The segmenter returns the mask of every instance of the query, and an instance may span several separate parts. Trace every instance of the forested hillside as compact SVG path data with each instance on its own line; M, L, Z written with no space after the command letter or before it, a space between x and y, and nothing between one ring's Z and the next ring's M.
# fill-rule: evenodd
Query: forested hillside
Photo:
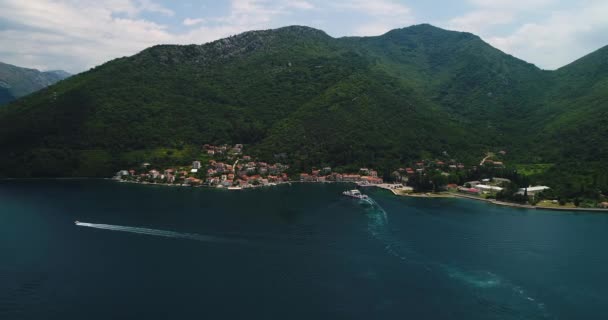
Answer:
M8 103L18 98L39 90L55 83L70 76L70 74L64 71L51 71L43 72L33 69L23 68L0 62L0 105Z
M543 164L545 169L534 173L537 181L563 185L577 181L570 188L591 190L608 189L602 162L607 159L608 82L607 49L602 49L556 71L543 71L533 65L499 51L472 34L443 30L427 24L390 31L383 36L333 38L316 29L295 26L263 31L253 31L202 45L162 45L149 48L134 56L114 60L19 100L0 110L0 145L7 153L0 160L0 176L107 176L120 167L132 165L161 149L167 152L166 161L185 161L184 151L193 156L203 143L245 143L256 156L269 159L279 155L295 167L304 169L321 164L373 166L387 170L420 158L433 158L445 152L465 162L474 163L488 150L505 149L511 165Z

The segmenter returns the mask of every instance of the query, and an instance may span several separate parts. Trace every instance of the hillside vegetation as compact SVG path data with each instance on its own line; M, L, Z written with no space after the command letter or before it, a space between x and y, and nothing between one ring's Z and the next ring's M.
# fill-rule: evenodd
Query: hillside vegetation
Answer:
M41 72L34 69L23 68L0 62L0 105L5 104L55 83L70 76L67 72L58 70L54 71Z
M608 157L608 59L608 50L604 48L556 71L545 71L493 48L475 35L444 30L428 25L419 25L391 31L381 36L333 38L316 29L296 26L264 31L253 31L202 45L162 45L149 48L132 57L116 59L21 99L0 110L0 145L7 153L0 160L0 176L107 176L120 167L136 165L140 159L130 156L160 149L194 150L204 143L246 143L256 156L267 159L279 156L298 170L323 165L375 166L386 172L416 159L436 157L444 152L462 161L474 163L488 150L508 149L508 163L522 165L547 164L547 169L532 175L536 182L558 185L584 193L608 189L608 180L604 163Z

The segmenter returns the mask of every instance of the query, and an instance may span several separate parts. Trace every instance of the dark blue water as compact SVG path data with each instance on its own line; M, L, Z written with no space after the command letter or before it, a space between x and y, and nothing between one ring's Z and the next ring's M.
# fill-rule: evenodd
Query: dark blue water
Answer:
M608 215L523 210L458 199L401 199L381 190L368 191L377 204L369 207L340 195L346 185L297 185L239 192L129 185L107 181L0 181L0 319L405 319L605 319L608 309ZM92 225L75 226L75 219Z

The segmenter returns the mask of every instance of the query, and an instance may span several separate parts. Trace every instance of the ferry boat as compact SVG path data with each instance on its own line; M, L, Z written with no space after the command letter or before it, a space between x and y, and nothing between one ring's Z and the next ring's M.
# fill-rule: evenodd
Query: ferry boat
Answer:
M348 190L343 192L343 195L359 199L368 199L369 197L367 195L363 194L358 190L356 189L352 189L354 190Z

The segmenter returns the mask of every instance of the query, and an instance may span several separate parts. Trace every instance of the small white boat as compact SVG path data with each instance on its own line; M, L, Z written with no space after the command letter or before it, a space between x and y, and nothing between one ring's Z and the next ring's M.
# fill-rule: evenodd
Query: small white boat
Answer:
M356 189L352 189L354 190L348 190L343 192L343 195L359 199L368 199L369 197L367 195L363 194L358 190Z

